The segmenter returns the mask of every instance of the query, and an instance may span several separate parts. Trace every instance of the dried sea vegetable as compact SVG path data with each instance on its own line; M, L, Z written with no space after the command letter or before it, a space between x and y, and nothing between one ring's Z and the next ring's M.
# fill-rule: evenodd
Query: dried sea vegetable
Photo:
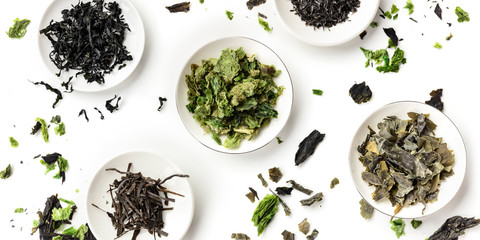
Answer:
M30 20L26 19L19 20L21 19L17 18L14 21L14 25L11 27L10 27L8 32L6 32L9 38L15 38L19 39L23 37L26 33L26 29L30 22Z
M174 4L170 6L166 6L170 13L185 12L185 13L189 11L190 9L190 2L182 2L180 3Z
M305 238L308 240L312 240L316 239L319 233L317 229L313 229L312 233Z
M307 220L307 219L306 217L303 221L298 224L299 231L303 233L305 235L307 235L310 230L310 224Z
M462 217L460 216L455 216L446 220L439 229L434 232L434 234L430 236L427 240L457 240L459 236L463 235L465 230L476 226L480 224L480 219Z
M11 147L16 148L17 148L19 144L17 140L12 137L9 137L9 139Z
M292 187L278 187L274 190L276 191L278 195L282 196L287 195L291 195L291 193L293 189Z
M272 118L278 118L278 112L274 108L278 97L282 94L283 88L276 85L274 79L282 72L273 66L263 64L256 59L254 55L249 55L241 48L234 50L228 48L223 50L221 55L218 59L214 58L203 60L201 65L191 64L191 74L184 77L188 88L187 94L189 103L186 107L206 132L211 134L213 139L218 143L229 149L238 147L243 139L252 139L262 127L267 126ZM223 145L220 136L226 136Z
M315 149L319 143L323 141L325 134L320 133L318 130L314 130L299 144L299 148L296 153L295 158L295 165L297 166L305 161L310 156L314 153Z
M271 193L279 199L279 201L283 208L286 216L290 216L291 215L291 211L287 204L276 194L270 189L269 189Z
M55 152L55 153L44 155L46 156L41 156L42 158L39 162L46 167L46 171L45 174L55 169L57 165L59 170L56 175L55 174L53 178L58 179L62 179L62 184L63 184L66 178L66 173L64 173L68 170L69 166L67 159L66 159L60 154Z
M248 0L246 4L249 10L250 10L254 7L258 6L265 3L267 1L265 0Z
M304 187L301 185L297 183L293 180L288 180L287 183L290 183L294 189L304 193L308 195L312 195L311 194L313 191Z
M360 0L329 1L322 1L300 0L291 0L293 6L293 10L307 26L311 26L315 29L327 29L332 27L340 23L344 22L348 20L350 15L356 12L358 7L360 6Z
M267 226L278 210L278 207L279 199L276 195L268 194L260 201L258 205L253 214L252 221L257 228L258 236L262 234L264 230Z
M257 195L257 191L250 187L249 188L250 192L246 194L247 198L249 198L249 200L253 203L255 200L256 197L258 201L259 200L258 193Z
M272 31L272 29L269 25L267 21L266 21L261 17L259 15L258 20L259 24L263 27L265 31L270 32Z
M320 192L307 199L301 200L300 202L302 206L310 206L316 202L320 202L323 198L323 193Z
M470 20L468 12L464 11L463 9L458 6L455 9L455 14L456 14L458 18L457 21L460 23L465 22L469 22Z
M370 64L381 65L376 67L376 71L385 73L390 72L398 72L401 64L406 64L407 60L404 56L404 51L397 47L394 52L390 59L389 54L386 49L381 49L374 51L370 50L360 47L362 51L367 59L366 64L365 62L365 67L368 67Z
M8 165L4 170L0 171L0 179L6 179L10 177L12 173L12 169L10 164L8 164Z
M389 38L391 41L393 45L393 46L397 47L398 45L399 39L397 35L396 34L395 30L392 28L383 28L383 29L385 33Z
M438 3L437 4L434 10L434 12L442 21L442 9Z
M340 183L338 178L335 177L335 178L331 180L330 187L332 189L337 185Z
M363 198L359 201L360 207L360 212L361 216L365 219L370 219L373 215L375 209L364 199Z
M117 96L118 95L113 95L115 96L111 99L107 100L105 106L108 111L110 111L110 113L113 113L113 111L118 110L119 106L119 101L121 100L121 96L118 96L118 99ZM116 98L116 102L114 106L112 103Z
M56 108L55 107L60 100L64 98L63 97L61 91L55 88L54 88L50 85L49 84L42 81L38 82L31 82L35 85L41 85L45 86L46 90L48 90L56 94L56 99L52 106L52 108Z
M421 203L426 207L427 203L436 201L439 193L440 182L447 177L454 174L452 169L455 161L453 155L441 138L434 137L435 124L429 119L427 115L409 112L410 120L403 120L393 116L386 117L383 122L378 123L379 132L377 133L371 129L365 140L357 149L361 155L359 159L366 168L361 174L362 179L370 185L376 187L372 195L373 200L389 199L393 206L401 207Z
M284 230L281 234L283 238L283 240L294 240L295 238L295 237L294 233L290 232L286 230Z
M403 235L405 235L405 231L404 230L405 226L405 222L400 218L390 221L391 225L391 228L395 233L397 237L398 238Z
M411 222L410 222L413 228L416 229L422 224L422 221L420 220L412 219Z
M264 179L262 174L260 172L257 176L260 180L262 184L262 186L267 187L268 187L268 184L265 179Z
M274 168L269 169L269 176L270 180L271 180L276 183L278 183L280 179L281 179L283 175L279 168L278 167L274 167Z
M250 240L250 237L245 234L241 233L232 233L231 238L231 239L240 240Z
M432 90L430 94L431 98L430 100L424 102L427 104L436 108L441 111L443 111L444 107L444 104L441 99L443 93L443 89L439 89L435 90Z
M168 101L166 100L168 99L160 96L159 99L160 104L157 110L157 111L161 111L164 105L164 102Z
M357 84L355 83L349 90L349 94L355 103L359 104L367 102L371 99L372 95L372 91L370 89L368 85L366 85L365 80L364 82Z

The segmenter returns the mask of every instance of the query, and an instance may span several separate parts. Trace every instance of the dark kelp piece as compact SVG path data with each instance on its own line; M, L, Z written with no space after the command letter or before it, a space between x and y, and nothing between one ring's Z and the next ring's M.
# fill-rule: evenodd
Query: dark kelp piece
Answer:
M307 219L306 217L303 221L298 224L299 231L303 233L305 235L307 235L310 230L310 224L307 220Z
M269 177L273 182L278 183L280 179L281 179L283 175L279 168L275 167L270 169L269 170Z
M355 103L359 104L367 102L371 99L372 95L372 91L370 89L368 85L366 85L365 81L357 85L356 83L350 88L349 93L349 94Z
M63 97L61 91L55 88L54 88L50 85L49 84L42 81L38 82L31 82L35 85L41 85L45 86L46 89L56 94L57 96L55 101L52 106L52 108L56 108L55 107L60 100L64 98Z
M62 155L56 152L55 153L44 155L46 156L41 156L42 158L45 162L45 163L50 164L57 162L59 157L62 156Z
M232 233L231 238L231 239L240 240L250 240L250 237L245 234L241 233Z
M319 233L317 229L313 229L312 233L305 238L308 240L315 240L317 237Z
M293 189L292 187L278 187L274 190L276 191L278 195L283 196L287 195L291 195L291 193Z
M82 75L88 83L95 82L102 85L104 82L104 75L110 73L119 65L118 69L125 66L125 62L133 59L126 47L123 45L126 33L126 31L130 31L128 24L125 21L122 11L117 2L112 2L104 3L104 0L97 0L90 2L80 2L69 9L65 9L60 13L62 17L61 21L51 21L49 25L40 30L40 34L45 35L52 44L52 50L49 55L50 59L56 66L59 69L58 76L64 71L68 71L71 69L80 71L75 76Z
M437 4L434 10L434 12L442 21L442 9L438 3Z
M367 34L367 31L365 29L362 33L361 32L359 36L362 41Z
M314 130L299 144L299 148L296 153L295 158L295 165L297 166L302 163L310 156L314 153L315 149L320 142L324 140L325 134L320 133L318 130Z
M302 206L310 206L316 202L320 202L323 198L323 193L320 192L307 199L301 200L300 202Z
M480 219L462 217L460 216L453 216L445 221L439 229L434 232L434 234L429 237L428 240L457 240L459 236L463 235L465 230L476 226L480 224Z
M294 233L290 232L286 230L285 230L280 234L283 236L283 240L295 240L295 236Z
M262 174L260 172L257 176L260 180L262 184L262 186L267 187L268 187L268 184L265 179L264 179Z
M41 129L42 126L42 123L40 121L36 121L36 123L32 129L31 133L29 134L34 135Z
M157 111L161 111L163 109L164 103L164 102L168 101L166 100L168 99L160 96L159 98L159 102L160 104L157 110Z
M174 4L170 6L166 6L166 8L171 12L169 13L185 12L185 13L189 11L190 9L190 2L183 2L175 4Z
M87 122L89 122L89 118L88 117L85 109L81 109L81 110L78 115L79 118L81 115L85 115L84 116Z
M443 93L443 89L439 89L435 90L432 90L430 94L431 98L430 100L424 102L427 104L436 108L441 111L443 111L444 107L444 104L441 99Z
M0 171L0 179L5 179L9 178L12 174L12 169L10 164L8 164L8 165L4 170Z
M118 95L113 95L115 96L111 99L107 100L105 106L108 111L110 111L110 113L113 113L113 111L118 110L119 106L119 101L121 100L121 96L118 96L118 99L117 96ZM116 105L112 105L112 103L115 99L117 100L115 104Z
M265 3L267 1L265 0L248 0L246 4L249 10L250 10L254 7L258 6Z
M370 219L373 215L375 209L364 199L363 198L359 201L360 207L360 215L365 219Z
M397 35L396 34L395 30L392 28L383 28L383 29L385 33L389 38L392 42L395 47L398 46L399 39Z
M291 0L293 6L293 10L301 19L307 26L311 26L315 29L321 28L323 29L327 29L336 25L343 22L347 21L350 15L351 14L355 13L360 5L360 0L334 1L322 1L300 0Z
M301 185L297 183L293 180L290 180L286 182L289 183L290 183L294 189L299 191L308 195L312 195L311 194L313 191L304 187Z

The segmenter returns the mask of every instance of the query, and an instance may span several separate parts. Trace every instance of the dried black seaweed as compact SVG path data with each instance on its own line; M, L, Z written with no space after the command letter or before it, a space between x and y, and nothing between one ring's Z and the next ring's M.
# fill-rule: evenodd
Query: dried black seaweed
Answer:
M317 229L313 229L312 233L305 238L308 240L312 240L316 239L319 233Z
M237 240L250 240L250 237L245 234L241 233L232 233L231 238Z
M185 13L189 11L190 9L190 2L183 2L175 4L174 4L170 6L166 6L166 8L171 12L169 13L185 12Z
M359 36L362 41L367 34L367 31L365 29L362 33L361 32Z
M61 85L61 86L65 88L65 92L64 90L65 93L69 93L73 92L73 86L71 84L72 79L73 81L73 76L71 76L66 82L62 82Z
M310 230L310 224L307 220L307 219L306 217L303 221L298 224L299 231L303 233L305 235L307 235Z
M63 155L60 154L55 152L55 153L44 155L46 156L41 156L42 158L45 162L45 163L50 164L57 162L59 157Z
M104 120L104 116L102 112L96 107L93 108L100 114L100 119L103 120Z
M314 153L315 149L320 142L324 140L325 134L320 133L318 130L314 130L299 144L299 148L296 153L295 158L295 165L297 166L302 163L310 156Z
M311 26L316 29L320 28L327 29L348 20L350 14L355 13L360 5L360 0L327 1L298 0L297 0L291 0L293 6L293 10L301 19L307 26Z
M268 187L268 183L266 181L263 177L261 173L260 172L257 176L260 180L262 184L262 186L267 187Z
M169 202L175 202L175 199L169 197L168 193L183 197L183 195L171 191L164 187L163 183L174 177L188 178L188 175L178 174L171 175L162 180L145 177L140 172L136 173L130 171L132 165L130 162L125 172L112 168L106 169L106 171L115 171L123 175L121 179L117 179L110 185L109 190L112 200L112 204L114 208L114 213L107 212L108 217L110 218L115 229L118 238L129 231L133 231L133 235L132 240L135 240L141 229L146 229L151 234L160 236L168 236L168 234L162 230L164 226L163 212L166 210L171 210L174 208L166 208Z
M41 129L42 126L42 123L39 121L38 120L32 129L31 133L29 134L34 135Z
M81 115L85 115L84 116L87 122L89 122L89 118L88 117L85 109L81 109L81 110L78 115L80 117Z
M424 102L427 104L436 108L441 111L443 111L444 107L444 104L441 99L443 93L443 89L439 89L435 90L432 90L430 94L431 98L430 100Z
M282 177L283 175L279 168L275 167L270 169L269 170L269 177L273 182L278 183L278 182Z
M300 202L302 206L310 206L316 202L320 202L323 198L323 193L320 192L307 199L301 200Z
M254 7L258 6L265 3L267 1L265 0L248 0L246 4L249 10L250 10Z
M392 42L395 47L398 46L399 39L397 35L396 34L395 30L392 28L383 28L383 29L385 33L389 38Z
M434 10L434 12L442 21L442 9L438 3L437 4Z
M260 17L266 19L267 19L267 16L259 12L258 13L258 17Z
M56 99L52 106L54 108L61 99L63 99L63 97L61 91L55 88L51 87L49 84L42 81L38 82L31 82L35 85L41 85L45 86L46 89L56 94Z
M293 180L290 180L286 182L289 183L290 183L294 189L304 193L308 195L312 195L311 194L313 191L304 187L301 185L297 183Z
M276 191L278 195L284 196L287 195L291 195L291 193L293 189L292 187L278 187L274 190Z
M113 113L113 111L118 110L119 106L119 104L118 106L120 99L121 101L121 97L119 95L117 99L117 95L113 95L115 96L111 99L107 100L105 106L108 111L110 111L110 113ZM117 100L115 105L112 105L112 101L116 100L115 99Z
M294 240L295 238L295 237L294 233L290 232L286 230L285 230L280 234L283 236L283 240Z
M480 219L468 218L463 217L459 216L455 216L446 220L439 229L434 232L434 234L429 237L428 240L457 240L459 236L463 235L465 230L476 226L480 224Z
M356 83L350 88L349 93L349 94L354 101L355 103L359 104L367 102L371 99L372 95L372 91L370 89L368 85L366 85L365 81L357 85Z
M59 70L58 76L63 71L69 71L70 69L79 70L76 76L81 75L85 78L88 83L95 82L102 85L104 82L104 75L109 73L117 66L123 66L125 61L131 61L132 57L124 45L125 33L130 30L122 14L122 10L117 2L109 2L104 4L104 0L95 0L91 2L80 2L76 5L72 5L72 9L66 9L61 12L62 16L62 20L57 22L52 20L48 26L40 30L40 34L45 35L51 43L53 50L50 52L49 57Z
M159 99L160 104L157 110L157 111L161 111L164 105L164 102L168 101L166 100L168 99L160 96Z

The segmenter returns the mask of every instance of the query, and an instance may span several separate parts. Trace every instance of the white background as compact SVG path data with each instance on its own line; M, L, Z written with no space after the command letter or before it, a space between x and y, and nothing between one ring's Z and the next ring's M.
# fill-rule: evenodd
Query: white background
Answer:
M90 180L97 169L106 161L123 152L142 149L156 152L173 161L186 173L190 174L195 197L195 211L192 224L184 239L229 239L232 232L244 232L254 239L281 239L280 233L285 229L295 233L297 239L304 239L297 226L305 217L320 233L318 239L397 239L390 229L389 217L378 212L368 221L359 215L359 196L349 175L348 154L351 139L359 125L371 112L388 103L405 100L428 101L430 90L444 88L445 114L456 124L464 138L467 151L467 171L463 185L451 203L433 215L422 218L424 224L414 231L407 219L406 234L401 239L426 239L448 218L455 215L480 217L479 133L478 126L480 115L478 95L478 40L480 25L480 2L446 0L442 2L444 21L433 14L434 4L423 0L413 0L415 11L412 15L419 23L409 20L404 0L382 1L381 7L388 10L393 2L401 9L398 20L385 20L375 16L379 28L369 29L364 41L357 38L341 46L325 48L305 44L288 34L276 16L273 0L251 10L246 9L245 0L205 0L204 5L193 0L190 12L171 14L163 7L178 2L170 0L132 0L144 22L146 33L146 48L138 69L127 82L116 88L98 93L74 92L66 95L54 110L51 106L56 95L27 81L45 81L60 89L60 84L41 62L37 47L38 24L50 0L3 1L0 11L0 29L6 32L16 18L32 20L23 39L10 39L0 32L0 112L0 169L12 164L13 176L0 182L0 239L38 239L38 233L30 237L30 228L38 210L43 210L45 200L53 194L75 201L79 206L74 222L75 227L86 221L85 198ZM236 35L257 39L273 49L284 60L293 80L295 96L292 114L280 138L284 141L281 145L275 141L252 153L237 155L221 154L205 148L186 131L177 113L174 94L179 75L191 54L207 42L222 37ZM286 185L286 180L293 179L317 192L322 191L325 197L319 206L303 207L297 202L305 196L299 192L284 198L294 213L287 218L281 208L261 237L256 237L256 229L250 220L255 206L245 196L249 187L256 188L261 198L269 192L255 176L261 172L266 178L270 167L279 167L285 175L277 186L270 181L270 188ZM365 58L359 48L378 49L386 47L387 39L382 27L394 27L399 37L405 39L398 44L405 52L407 64L402 66L399 73L380 74L373 68L364 68ZM65 184L44 174L44 168L34 156L59 151L70 163ZM28 135L38 116L48 120L58 113L66 124L67 135L57 137L50 128L50 143L44 143L40 136ZM314 129L327 134L310 159L300 166L293 166L298 143ZM370 103L358 105L349 97L348 90L354 83L367 82L374 94ZM120 110L111 114L104 107L105 101L116 94L121 96ZM457 5L469 12L472 21L458 24L454 11ZM265 14L274 31L268 33L258 25L257 12ZM469 229L461 239L480 239L480 228ZM159 95L169 100L161 112L157 111ZM8 136L14 136L19 142L19 148L10 147ZM341 183L334 189L329 188L330 180L337 176ZM87 110L90 122L77 115L82 107ZM27 208L26 214L13 214L14 208ZM106 116L102 121L93 107L99 107ZM312 95L311 89L323 89L323 96ZM225 10L234 12L233 20L226 19ZM443 44L443 49L432 48L437 41ZM451 32L454 37L449 41L444 40Z

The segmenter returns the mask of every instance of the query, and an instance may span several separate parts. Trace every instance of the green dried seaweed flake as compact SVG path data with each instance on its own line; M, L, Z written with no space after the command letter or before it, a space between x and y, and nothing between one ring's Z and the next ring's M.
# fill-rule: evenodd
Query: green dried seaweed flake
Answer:
M406 5L405 4L404 9L407 9L409 13L410 16L414 11L414 6L411 0L407 0Z
M12 137L9 137L9 139L11 147L16 148L17 148L19 144L17 140Z
M24 208L16 208L14 211L14 213L24 213L25 209L24 211Z
M41 123L41 129L42 137L45 142L49 142L48 126L45 121L45 120L41 118L37 118L34 120Z
M4 170L0 171L0 179L5 179L9 178L12 174L12 169L10 163Z
M279 198L274 195L270 194L268 194L260 201L258 205L253 214L252 221L257 228L258 236L262 234L264 230L267 226L278 210Z
M338 178L336 176L335 178L331 180L330 187L330 189L336 188L334 187L340 183Z
M233 19L234 15L234 13L230 11L226 10L225 9L225 13L228 19L231 20Z
M435 44L433 46L434 48L441 49L443 48L442 44L438 43L440 42L435 42Z
M400 236L405 235L405 231L404 230L405 226L405 222L400 218L390 221L391 225L391 229L394 231L397 238L400 238Z
M312 89L312 93L315 95L322 96L323 95L323 91L319 89Z
M457 21L460 23L465 22L469 22L470 20L468 12L464 11L463 9L458 6L455 9L455 14L456 14L458 18Z
M52 211L52 220L55 221L60 221L67 220L69 219L71 214L72 214L72 209L71 205L66 206L68 207L62 208L53 208Z
M410 222L413 228L416 229L422 224L422 221L420 220L412 219L411 222Z
M11 27L10 27L8 32L6 32L9 38L15 38L19 39L23 37L26 33L26 29L30 22L30 20L26 19L19 20L19 18L16 18L14 21L14 25Z
M272 29L269 25L268 22L266 22L263 18L259 17L258 16L258 21L260 25L264 28L265 31L270 32L272 31Z
M399 9L395 4L392 4L391 9L391 14L395 14L398 13Z
M61 123L57 125L54 129L56 135L58 135L63 136L66 132L65 125L62 121Z

